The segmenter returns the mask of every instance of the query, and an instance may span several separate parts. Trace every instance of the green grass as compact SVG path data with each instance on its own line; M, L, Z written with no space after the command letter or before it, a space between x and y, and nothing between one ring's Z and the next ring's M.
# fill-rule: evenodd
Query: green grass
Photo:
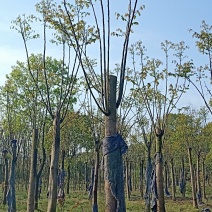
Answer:
M92 206L92 202L88 198L88 194L82 191L78 191L70 194L71 195L66 195L65 201L63 207L58 205L57 212L87 212L91 211ZM192 205L192 201L189 189L184 201L177 192L177 199L178 200L174 201L169 198L165 198L166 206L166 212L196 212L200 211L204 208L208 208L212 209L212 196L209 195L212 189L208 188L207 191L208 197L208 201L199 209L194 209ZM141 212L145 211L145 202L140 196L138 192L132 192L131 196L131 200L126 200L126 204L127 212ZM27 191L21 191L17 190L16 192L17 212L26 212L27 208ZM39 202L39 206L40 212L46 212L47 208L47 203L46 192L43 193ZM105 212L104 204L105 206L104 195L103 191L99 196L98 200L99 212ZM0 205L0 212L7 212L7 207L2 205L2 203ZM0 201L2 202L2 198L3 192L0 195Z

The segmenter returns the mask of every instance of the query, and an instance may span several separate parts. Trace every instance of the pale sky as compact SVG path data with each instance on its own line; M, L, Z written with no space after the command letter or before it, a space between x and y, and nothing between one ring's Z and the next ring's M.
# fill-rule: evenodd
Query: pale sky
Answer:
M194 60L195 65L203 65L208 63L208 59L200 54L195 46L195 40L187 30L191 28L197 31L199 31L202 20L205 20L208 24L212 25L212 15L211 11L212 5L212 0L179 0L175 1L171 0L140 0L140 2L146 6L139 20L140 24L138 28L137 27L132 38L141 40L148 50L148 55L153 58L161 58L160 44L165 40L176 42L184 41L190 48L188 52L189 57ZM16 64L16 60L25 61L26 59L23 43L19 34L14 30L10 29L11 23L18 15L25 14L31 14L35 13L35 9L34 5L39 1L33 0L1 0L0 17L1 22L0 23L0 85L4 84L6 74L11 73L11 66ZM189 91L191 92L180 101L185 104L199 105L203 105L203 102L199 96L194 91ZM127 0L115 0L115 5L117 5L121 8ZM33 47L36 52L36 46Z

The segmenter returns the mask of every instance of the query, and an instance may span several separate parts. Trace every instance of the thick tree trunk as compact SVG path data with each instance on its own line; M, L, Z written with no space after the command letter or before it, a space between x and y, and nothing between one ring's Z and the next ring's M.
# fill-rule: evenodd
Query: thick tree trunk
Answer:
M174 164L173 159L172 157L170 164L171 162L171 172L172 186L172 200L175 201L176 201L176 188L175 181L174 168Z
M49 181L48 194L49 192L48 201L48 205L47 212L56 212L57 198L57 182L58 168L59 162L60 144L60 113L58 112L56 112L53 122L53 140L51 154L51 159L50 170Z
M190 171L191 181L192 189L193 205L194 208L198 208L196 195L195 182L194 174L193 165L191 153L192 148L190 147L188 147L188 155L189 161Z
M115 149L115 150L104 156L104 164L105 172L104 170L105 188L106 202L105 211L108 212L113 212L118 211L122 212L126 211L125 201L124 194L124 189L123 168L123 163L122 156L120 148ZM109 137L118 135L117 134L116 125L116 94L117 78L114 76L110 75L109 84L109 115L105 117L105 137ZM113 194L112 189L113 189L117 190L116 195L121 196L121 198L118 202ZM116 185L111 185L109 180L112 178L113 175L114 179L117 183ZM108 146L110 145L109 143Z
M38 148L37 150L38 140L38 130L36 129L34 129L32 143L31 161L30 170L29 186L28 189L28 196L27 211L30 212L34 212L35 202L35 187L36 183L37 169L37 156Z
M163 167L162 150L162 142L163 130L156 128L156 137L157 135L156 144L156 177L157 193L158 197L157 206L157 211L160 212L164 212L166 211L165 208L164 194L163 177Z

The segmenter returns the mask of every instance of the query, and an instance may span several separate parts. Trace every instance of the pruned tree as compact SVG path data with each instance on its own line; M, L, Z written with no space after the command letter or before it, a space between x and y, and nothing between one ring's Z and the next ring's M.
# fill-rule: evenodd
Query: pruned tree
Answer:
M144 106L146 111L155 135L156 141L155 145L156 145L155 169L157 192L155 195L155 200L157 199L157 203L155 202L154 208L157 208L158 211L165 211L164 193L163 184L163 157L162 153L163 145L164 139L163 141L168 116L175 107L182 95L187 90L186 80L181 80L179 74L183 72L183 67L188 66L186 65L191 63L188 61L184 61L185 57L184 53L187 48L183 41L177 44L167 41L161 44L162 49L165 54L165 67L161 67L163 63L157 59L149 59L145 54L146 50L141 41L139 41L131 46L130 53L131 53L133 68L132 66L133 73L131 78L131 82L135 85L134 92L134 96L138 102L142 102ZM173 60L174 66L169 67L170 51L173 51L174 56Z
M77 1L72 5L65 0L61 5L54 4L54 6L51 10L47 10L49 23L53 25L57 29L67 38L74 48L86 81L89 90L96 104L105 116L105 138L103 142L103 148L105 175L106 210L107 211L126 211L124 196L122 156L120 149L124 149L125 145L122 139L118 141L116 125L116 110L120 105L122 98L124 82L129 40L132 30L132 26L138 24L135 20L136 16L139 15L142 8L137 9L138 0L129 1L127 13L123 14L117 13L116 17L124 21L126 29L125 30L119 29L115 32L111 32L112 26L111 15L112 7L111 1L102 2L102 0L98 1ZM118 90L118 96L116 100L117 78L111 74L111 50L112 38L116 39L113 35L117 36L118 38L123 37L123 46L120 52L120 80ZM90 51L89 46L98 50L98 59L94 61L89 56ZM86 11L90 11L91 16L87 18L88 12ZM118 144L118 148L114 148L116 143ZM90 18L92 25L88 24ZM99 72L100 78L96 77ZM77 31L79 28L84 30Z

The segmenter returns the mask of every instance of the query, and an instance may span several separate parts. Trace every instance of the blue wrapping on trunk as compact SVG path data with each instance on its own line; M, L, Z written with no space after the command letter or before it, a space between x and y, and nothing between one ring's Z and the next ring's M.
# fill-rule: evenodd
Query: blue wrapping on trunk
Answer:
M111 152L112 152L119 148L121 149L121 153L124 154L128 150L128 146L127 145L120 134L117 134L117 135L106 137L103 139L103 147L102 145L103 156L104 156L110 153Z
M113 156L108 158L107 164L104 168L105 172L105 179L109 181L110 187L111 192L117 202L116 212L119 212L126 211L125 201L124 196L124 188L123 169L123 165L122 158L118 158L113 153ZM119 149L121 154L124 154L127 150L128 149L127 145L120 134L116 134L118 135L103 138L103 144L102 148L103 154L103 158L102 165L104 165L104 156L105 156ZM112 164L112 168L108 171L108 163ZM119 157L120 157L120 154L117 155Z

